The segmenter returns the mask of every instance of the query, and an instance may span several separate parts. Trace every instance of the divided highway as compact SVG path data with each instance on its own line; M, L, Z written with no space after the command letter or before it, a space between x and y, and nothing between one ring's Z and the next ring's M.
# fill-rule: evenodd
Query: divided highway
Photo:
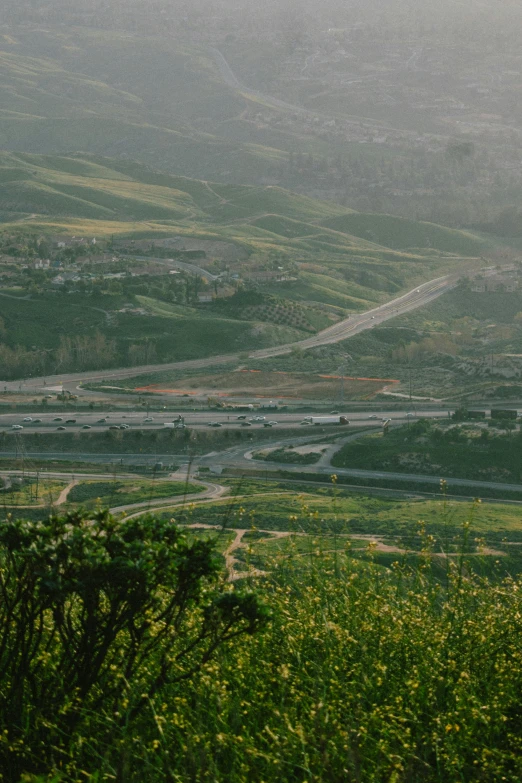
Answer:
M294 348L304 349L339 342L393 318L427 304L455 287L459 279L459 275L446 275L420 285L403 295L386 303L363 313L351 316L304 340L254 351L249 354L249 359L262 359L287 354ZM172 370L191 370L240 361L240 355L236 353L198 359L117 369L71 373L28 379L21 381L0 381L0 388L11 392L23 391L37 394L49 387L62 385L72 391L83 394L77 385L83 382L94 382L107 381Z
M54 413L36 414L16 413L0 414L0 432L17 433L22 436L30 433L52 434L64 434L68 431L81 432L104 432L111 429L137 430L146 431L166 429L166 424L176 423L176 415L171 412L155 412L148 417L143 411L119 412L104 413L99 411L64 414ZM302 427L303 434L324 431L323 427L316 427L306 422L305 413L282 413L275 411L253 411L248 414L212 411L196 411L183 414L185 426L190 427L244 429L261 429L270 424L273 428L284 429ZM400 424L413 419L413 415L402 411L352 412L346 415L351 424L356 426L376 424L380 426L385 418ZM417 409L415 416L426 416L432 418L448 418L448 409L429 409L424 414ZM328 433L342 433L348 427L341 425L328 427Z

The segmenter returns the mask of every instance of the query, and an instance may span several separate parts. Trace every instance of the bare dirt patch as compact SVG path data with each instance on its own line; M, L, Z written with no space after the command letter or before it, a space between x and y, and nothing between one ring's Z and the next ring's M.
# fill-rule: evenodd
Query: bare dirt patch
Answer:
M289 373L273 371L238 370L233 372L204 376L189 376L176 382L176 388L165 388L165 385L155 384L135 389L139 391L157 393L170 393L176 395L209 395L217 397L249 397L256 396L261 398L286 399L334 399L338 397L342 381L344 399L366 399L378 393L391 383L399 383L390 379L345 377L343 381L340 376L305 373Z

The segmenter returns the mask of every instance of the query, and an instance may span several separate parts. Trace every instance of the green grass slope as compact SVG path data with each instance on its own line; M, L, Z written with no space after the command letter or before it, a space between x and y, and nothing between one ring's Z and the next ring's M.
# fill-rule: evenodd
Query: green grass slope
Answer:
M59 233L98 237L155 238L173 236L230 243L244 250L241 276L248 281L251 270L280 268L292 270L286 281L260 285L261 302L276 301L274 313L286 315L271 320L265 307L246 315L231 302L225 317L219 300L203 309L173 307L172 298L155 290L125 288L122 302L111 296L99 306L116 314L111 324L80 300L60 298L60 313L55 314L58 294L33 290L32 298L19 303L2 295L0 309L6 325L8 346L56 352L62 334L79 335L98 329L116 344L117 363L125 362L131 345L153 340L159 361L198 357L235 350L252 349L300 339L305 335L300 325L292 321L290 302L299 303L306 312L306 331L319 329L336 319L374 306L418 283L456 269L484 244L479 237L430 224L431 247L418 247L428 224L408 223L409 235L417 246L415 250L400 250L394 218L372 215L373 224L380 224L382 232L378 239L348 232L351 225L361 235L368 216L347 211L336 205L295 194L278 187L226 185L160 173L142 164L90 155L46 156L40 154L0 152L0 217L5 234L32 237ZM125 301L138 301L137 295L146 296L148 317L140 318L118 313ZM200 265L215 273L223 268L204 257ZM391 236L383 230L390 224Z
M356 236L381 245L396 249L429 248L434 248L444 252L470 256L480 255L488 246L487 241L470 233L447 228L430 223L414 221L409 219L388 215L369 213L352 213L324 221L324 226Z

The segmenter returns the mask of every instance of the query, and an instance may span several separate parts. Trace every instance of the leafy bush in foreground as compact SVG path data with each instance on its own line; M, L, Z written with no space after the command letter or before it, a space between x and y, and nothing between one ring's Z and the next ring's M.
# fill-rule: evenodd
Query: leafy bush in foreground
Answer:
M133 768L131 745L142 729L145 734L155 722L154 699L167 688L194 676L222 645L245 633L255 632L265 616L254 594L237 591L217 581L218 569L212 541L191 540L172 523L150 516L120 521L101 511L87 517L82 511L41 521L7 520L0 524L0 779L17 782L24 773L60 772L68 779L76 780L82 769L96 767L104 756L109 756L111 769L122 781ZM169 762L164 759L163 769L168 774Z

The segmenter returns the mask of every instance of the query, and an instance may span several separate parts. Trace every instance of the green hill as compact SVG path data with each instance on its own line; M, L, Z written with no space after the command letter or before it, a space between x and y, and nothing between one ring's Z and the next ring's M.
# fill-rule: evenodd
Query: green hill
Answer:
M148 341L154 344L159 362L261 347L298 340L350 314L376 305L420 282L457 269L487 245L480 237L431 225L398 220L385 215L362 215L276 187L225 185L159 173L142 164L86 155L66 157L0 152L0 239L6 251L12 241L29 241L56 234L113 239L156 239L176 237L201 253L197 264L213 276L230 267L255 294L255 302L234 299L230 280L227 297L198 308L196 296L182 298L163 278L150 281L128 278L119 284L121 291L101 282L92 292L62 299L56 316L57 293L39 281L31 287L28 273L20 271L16 283L22 290L13 294L30 298L14 301L12 291L0 289L0 314L6 327L3 341L10 351L30 351L20 359L8 353L1 360L12 367L9 376L30 369L36 361L31 351L41 351L38 361L50 370L64 334L72 338L101 331L112 344L99 360L104 366L128 363ZM119 312L129 302L146 309L147 319ZM230 249L216 257L204 249L216 245ZM380 237L368 236L368 225L380 228ZM416 249L401 250L401 236L406 247L416 244ZM95 285L83 279L86 292ZM275 271L275 280L262 275Z
M471 256L479 255L489 246L487 241L470 233L447 228L430 223L415 221L390 215L367 213L352 213L324 221L323 225L332 229L362 238L378 244L397 249L425 249L434 248L445 252Z

